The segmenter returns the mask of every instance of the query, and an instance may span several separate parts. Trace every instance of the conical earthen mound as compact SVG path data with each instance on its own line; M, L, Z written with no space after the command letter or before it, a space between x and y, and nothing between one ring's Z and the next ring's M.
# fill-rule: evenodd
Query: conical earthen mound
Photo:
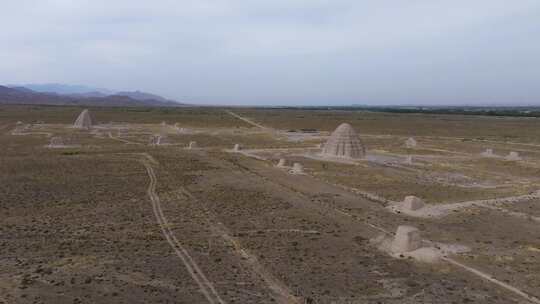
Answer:
M92 127L92 120L89 112L86 108L85 110L83 110L76 120L74 124L74 127L77 128L84 128L88 129Z
M325 144L323 148L322 153L324 156L335 157L352 158L357 159L365 157L365 149L360 139L355 131L352 126L347 123L343 123L332 133L330 137Z

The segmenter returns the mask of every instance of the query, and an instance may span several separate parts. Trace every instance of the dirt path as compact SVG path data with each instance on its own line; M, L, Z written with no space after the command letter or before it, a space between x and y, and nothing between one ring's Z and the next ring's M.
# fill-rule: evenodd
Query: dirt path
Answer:
M402 208L402 206L398 204L388 206L389 210L396 212L398 211L406 215L424 218L440 218L452 214L456 211L461 209L473 207L481 207L490 208L490 206L506 203L514 204L528 201L540 198L540 193L533 193L524 195L481 200L476 200L445 204L430 204L416 210L409 210ZM495 209L494 210L502 211L503 210Z
M153 169L152 164L157 166L157 161L150 155L146 153L140 153L145 159L141 161L145 167L150 178L150 183L147 192L151 200L155 216L166 239L175 252L180 258L186 267L192 277L197 283L203 293L210 303L225 303L219 296L212 283L207 278L187 251L177 239L174 234L162 210L159 197L155 191L157 183L157 178ZM236 254L240 256L245 264L266 283L268 287L272 292L277 303L285 304L296 303L301 304L300 300L294 296L291 290L282 282L274 276L259 262L258 258L242 246L239 240L231 235L226 227L220 222L214 219L208 219L211 230L222 238L231 245ZM181 188L181 192L188 198L196 202L200 205L202 204L185 188ZM211 214L208 210L204 210L207 215Z
M128 144L142 145L142 143L130 141L128 140L113 136L112 133L113 132L108 132L108 137L111 139L115 140Z
M229 164L250 175L257 179L261 179L276 186L292 192L299 196L303 200L311 203L310 194L298 189L289 183L271 178L252 169L235 162L229 161ZM331 211L340 216L348 218L354 221L370 227L373 229L386 234L394 235L386 229L370 222L364 219L361 219L346 211L336 206L328 206L326 205L310 203L305 205L314 210L327 212ZM311 175L305 174L315 181L324 183L328 185L367 199L364 195L366 194L353 191L349 188L327 183L325 181L315 178ZM382 203L380 202L375 200L375 202Z
M482 207L498 211L508 215L511 216L521 219L530 220L535 221L540 223L540 217L534 216L533 215L521 212L517 212L509 210L505 208L497 206L486 205L482 206Z
M515 287L500 281L494 278L490 275L473 268L465 265L451 258L447 257L443 257L443 260L453 265L469 272L481 278L499 286L519 296L524 298L530 302L536 304L540 304L540 299L539 299L524 292Z
M502 141L483 139L485 140L480 140L476 139L475 142L483 142L500 144L509 145L519 145L533 147L540 147L540 144L529 143L525 143L508 141ZM448 139L458 141L462 141L463 138L451 137L438 137L441 138ZM424 136L424 138L428 138L430 137Z
M156 192L157 178L149 160L145 159L140 161L145 167L150 180L147 192L152 204L154 214L165 238L176 254L181 260L192 277L196 282L204 295L210 304L225 304L217 292L212 282L208 279L194 260L178 240L170 228L170 225L163 213L161 206L160 199Z
M272 274L261 264L256 256L252 254L245 248L241 244L239 240L231 236L220 222L219 224L212 226L212 230L219 235L233 246L235 252L242 257L244 263L245 263L250 267L252 271L260 276L272 292L277 303L287 304L290 303L301 303L299 299L293 295L292 291L282 282Z
M12 130L11 135L16 136L37 135L43 135L47 137L52 137L53 135L53 133L49 132L21 132L13 131Z
M505 283L496 279L492 275L483 272L479 270L465 265L449 257L446 256L441 258L448 263L470 273L488 281L513 293L519 296L524 298L533 303L540 304L540 299L539 299L524 292L515 287ZM393 236L394 233L388 231L381 227L379 227L368 222L363 221L363 223L388 235ZM335 210L347 216L353 217L352 215L344 211L340 210L336 208ZM519 216L523 215L523 218L526 218L526 215L520 213ZM430 242L430 240L422 240L425 242ZM485 205L484 207L489 207L489 205ZM516 197L519 199L524 197ZM538 221L538 218L533 219ZM510 199L517 199L514 197ZM517 214L510 214L516 216Z
M238 255L242 258L242 262L246 264L250 268L252 272L258 275L266 284L272 292L273 296L277 303L286 304L296 303L301 304L300 299L294 296L292 291L281 281L271 273L262 265L257 257L242 246L240 241L237 238L233 237L226 227L213 216L209 210L203 210L214 219L209 224L212 231L221 237L231 245L237 255ZM182 192L188 197L198 203L198 205L203 205L186 189L182 187Z
M489 274L463 264L448 256L444 256L442 260L462 270L470 273L480 278L496 285L514 294L527 300L532 303L540 304L540 299L537 298L515 287L498 280ZM394 233L384 228L363 219L360 219L346 211L336 206L331 206L330 208L334 212L350 218L352 220L370 227L389 236L393 236ZM230 162L239 168L244 170L254 176L256 176L281 187L291 190L308 199L308 194L294 188L294 186L285 184L279 181L272 179L246 167ZM428 240L422 240L425 242L431 242ZM523 197L529 197L529 195Z
M255 122L247 118L241 116L229 110L226 110L226 112L234 117L239 119L243 121L256 127L260 128L264 130L271 130L271 129Z

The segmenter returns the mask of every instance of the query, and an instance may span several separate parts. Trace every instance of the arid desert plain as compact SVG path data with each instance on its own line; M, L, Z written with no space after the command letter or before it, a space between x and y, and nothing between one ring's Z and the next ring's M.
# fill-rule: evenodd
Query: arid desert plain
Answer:
M236 108L87 108L44 106L1 106L0 117L0 303L355 303L540 303L540 119L534 118L381 113L354 111Z

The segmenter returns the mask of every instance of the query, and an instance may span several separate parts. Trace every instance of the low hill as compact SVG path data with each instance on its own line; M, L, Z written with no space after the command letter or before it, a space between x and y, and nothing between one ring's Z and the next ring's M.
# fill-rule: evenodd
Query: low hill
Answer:
M135 91L131 92L127 91L122 91L124 92L118 92L113 95L116 95L125 96L138 100L154 100L164 102L170 102L173 100L169 100L158 95L153 94L139 91Z

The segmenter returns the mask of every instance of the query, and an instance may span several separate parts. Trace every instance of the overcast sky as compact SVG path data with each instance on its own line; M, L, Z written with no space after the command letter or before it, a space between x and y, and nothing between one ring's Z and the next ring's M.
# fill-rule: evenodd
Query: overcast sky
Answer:
M278 105L411 104L540 104L540 0L266 0L209 1L156 0L152 1L124 0L0 0L0 83L52 83L82 84L119 90L144 90L191 103Z

